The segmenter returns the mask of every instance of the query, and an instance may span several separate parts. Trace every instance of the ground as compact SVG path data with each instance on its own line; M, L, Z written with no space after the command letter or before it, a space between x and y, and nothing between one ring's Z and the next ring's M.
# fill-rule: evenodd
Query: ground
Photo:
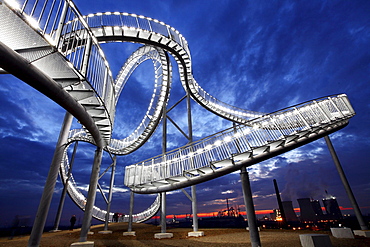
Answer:
M154 239L154 234L161 231L160 227L146 224L134 224L132 229L136 232L136 236L123 236L123 232L127 231L127 223L111 223L108 228L113 234L100 234L97 232L103 230L103 225L93 226L90 231L95 233L88 236L88 241L93 241L95 247L103 247L128 246L133 247L156 246L172 246L187 247L196 246L207 247L211 246L218 247L224 246L231 247L243 246L244 247L251 246L249 234L245 229L199 229L206 234L202 237L187 237L187 233L193 230L189 228L168 228L167 232L173 233L174 237L170 239ZM330 232L324 231L317 232L302 230L297 231L289 230L279 230L261 230L260 237L262 246L273 247L297 247L301 246L299 238L299 234L313 233L318 234L326 234L330 235L331 242L333 247L365 247L370 246L370 238L357 237L354 239L338 239L331 236ZM80 229L75 229L72 231L62 231L55 233L44 233L41 240L40 247L63 247L70 246L72 243L79 242ZM12 239L4 238L0 238L0 247L4 246L21 247L27 246L29 236L17 236Z

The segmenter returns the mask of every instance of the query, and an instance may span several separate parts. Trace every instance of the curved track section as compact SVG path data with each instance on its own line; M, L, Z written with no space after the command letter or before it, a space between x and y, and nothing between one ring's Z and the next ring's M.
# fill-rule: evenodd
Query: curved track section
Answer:
M123 155L128 154L136 150L147 141L148 138L153 134L161 119L164 105L168 103L171 81L171 65L166 54L162 49L151 46L142 46L130 56L122 67L115 81L116 100L115 104L116 104L125 85L130 76L137 67L142 63L148 60L152 60L154 69L154 90L147 110L143 118L137 127L128 137L121 139L111 139L109 146L106 147L106 150L117 155ZM87 132L82 129L72 129L69 134L69 142L76 141L83 141L92 142Z
M64 158L62 163L60 167L60 176L63 183L65 186L68 182L67 191L69 195L72 200L81 210L85 209L86 202L87 200L85 196L81 191L74 178L71 174L68 180L68 173L70 166L68 157L67 152L68 148L71 144L66 147L64 154ZM152 204L145 210L139 213L133 215L133 222L139 223L148 220L152 217L159 211L160 205L159 197L158 195ZM99 220L104 221L106 216L107 211L102 209L98 207L94 207L92 213L93 217ZM113 221L113 217L114 213L109 212L109 218L112 223ZM124 222L128 222L128 215L125 215L123 219Z
M117 42L126 41L147 44L162 48L172 54L178 63L180 73L180 77L184 88L189 90L193 99L210 111L218 115L234 122L245 123L249 120L264 115L262 113L251 111L235 107L225 103L208 94L194 79L192 73L192 67L190 51L186 39L174 28L158 20L134 14L115 12L107 12L103 13L90 14L84 17L96 38L101 42Z

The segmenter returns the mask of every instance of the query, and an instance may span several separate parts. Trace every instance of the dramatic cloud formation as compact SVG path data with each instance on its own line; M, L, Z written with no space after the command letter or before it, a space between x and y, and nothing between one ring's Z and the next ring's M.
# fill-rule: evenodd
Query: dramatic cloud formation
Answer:
M92 1L76 0L75 4L83 15L96 12L115 11L134 13L158 19L176 28L187 40L191 49L194 78L210 94L227 103L238 107L267 113L309 100L338 93L347 93L357 114L346 128L330 136L332 140L362 211L365 215L370 213L370 172L368 154L370 146L370 65L370 27L370 1L275 1L162 1L146 0L126 1L98 0ZM7 212L0 217L0 226L9 225L14 215L35 216L63 119L65 110L29 86L10 75L0 75L0 108L2 113L0 117L0 180L2 185L0 189L1 212ZM292 200L294 207L298 206L296 199L303 197L323 198L326 190L336 196L340 206L351 208L350 204L324 141L318 140L307 145L248 168L250 176L256 210L270 210L277 207L272 180L277 179L284 200ZM118 105L114 134L116 138L124 138L136 127L147 110L154 81L152 62L145 62L135 71L123 92ZM239 173L234 173L197 185L199 213L216 212L226 208L226 198L232 206L239 206L244 210L244 204ZM129 155L118 158L112 207L112 211L128 214L130 192L123 184L124 167L161 153L162 134L161 127L141 149ZM194 139L199 139L232 126L232 123L214 115L192 102ZM80 143L73 172L74 177L80 189L86 194L95 147L90 144ZM102 44L115 76L125 61L140 45L128 43ZM167 214L191 214L191 202L179 189L167 194ZM185 94L178 77L177 64L173 63L174 76L170 102L171 106ZM168 148L172 149L184 145L188 141L172 126L168 127ZM135 195L135 213L145 210L155 200L155 195ZM67 198L61 224L67 224L71 214L76 214L81 220L83 213ZM182 128L186 129L186 105L181 105L169 114ZM58 181L47 223L52 225L62 189L62 184ZM108 192L109 172L100 182L104 192ZM105 170L111 163L109 155L104 154L101 171ZM96 205L106 208L103 198L98 194Z

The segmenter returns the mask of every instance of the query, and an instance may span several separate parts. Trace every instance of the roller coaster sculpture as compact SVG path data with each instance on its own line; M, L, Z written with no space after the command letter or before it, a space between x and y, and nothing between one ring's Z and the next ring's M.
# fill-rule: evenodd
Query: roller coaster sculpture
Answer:
M197 184L239 170L306 144L340 129L346 126L355 113L346 95L334 95L313 100L268 114L241 109L222 102L207 93L195 80L192 73L192 61L187 41L177 30L160 21L139 15L117 12L96 13L83 16L70 0L34 1L20 1L0 0L0 32L1 52L3 61L0 65L6 71L18 77L58 103L81 122L83 128L70 130L65 146L64 156L60 166L60 174L64 184L69 180L68 192L73 201L83 210L87 199L78 188L72 176L68 178L69 164L67 150L72 143L79 141L88 142L101 147L106 151L114 155L125 155L133 152L143 145L153 133L163 117L163 112L168 102L171 85L171 68L169 54L176 60L182 85L191 98L212 113L238 124L234 127L147 160L126 167L124 183L134 192L143 194L165 192ZM152 60L155 73L154 89L150 103L142 121L130 135L122 139L111 139L117 101L129 77L138 66L146 60ZM126 61L115 81L100 44L106 42L133 42L143 44ZM11 66L23 66L19 63L28 64L31 72L46 77L45 84L32 82ZM158 197L146 211L133 216L134 222L142 222L152 217L158 211L160 203ZM93 217L104 221L107 211L94 206ZM12 64L11 59L18 61Z

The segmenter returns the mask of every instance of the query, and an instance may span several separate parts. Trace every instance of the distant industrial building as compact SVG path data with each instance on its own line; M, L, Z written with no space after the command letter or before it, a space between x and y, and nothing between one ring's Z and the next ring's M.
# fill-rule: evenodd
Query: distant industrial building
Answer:
M331 198L327 198L323 199L323 204L325 208L326 212L326 214L323 213L320 203L318 200L312 200L309 198L302 198L296 200L298 201L300 208L300 220L303 222L313 222L323 220L338 220L343 218L342 214L336 199L333 197L329 197Z
M300 221L306 223L331 220L339 220L343 218L340 208L335 197L329 195L326 190L326 198L322 200L327 214L324 214L319 200L315 200L308 198L303 198L297 199L300 208L300 212L299 221L293 207L292 201L282 201L280 195L276 179L273 180L276 196L279 207L278 209L274 209L274 212L270 214L270 218L275 221L289 222L293 222Z
M327 198L323 199L323 203L326 211L326 217L330 219L338 220L343 218L343 216L340 209L336 199L335 197L329 197L331 198Z
M313 222L319 220L314 210L313 205L310 198L301 198L297 200L300 207L300 220L303 222Z
M317 219L321 219L323 215L323 213L319 200L311 200L311 204L317 218Z
M285 213L286 221L289 222L294 222L298 221L298 218L294 210L293 206L292 201L282 201L282 205Z

